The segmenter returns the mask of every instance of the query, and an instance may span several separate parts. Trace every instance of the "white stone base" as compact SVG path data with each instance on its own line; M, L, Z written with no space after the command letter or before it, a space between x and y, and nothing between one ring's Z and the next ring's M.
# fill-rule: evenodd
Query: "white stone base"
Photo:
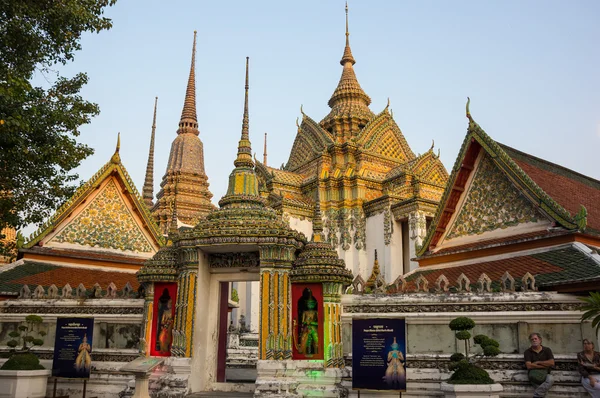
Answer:
M499 393L503 391L503 386L500 384L453 384L442 382L440 386L445 398L460 398L464 397L477 398L499 398L500 394Z
M47 388L48 378L51 374L51 369L43 369L41 370L16 371L0 370L0 398L20 398L24 397L31 398L45 398Z
M347 396L348 390L341 385L342 370L335 368L325 368L322 361L300 361L287 360L283 361L267 360L258 360L257 365L257 377L254 397L258 398L269 397L297 397L312 396L338 398Z

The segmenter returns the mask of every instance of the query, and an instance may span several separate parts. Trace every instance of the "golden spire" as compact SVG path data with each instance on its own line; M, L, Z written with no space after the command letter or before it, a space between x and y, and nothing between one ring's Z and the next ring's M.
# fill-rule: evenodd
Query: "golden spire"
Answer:
M156 125L157 103L158 97L155 97L154 113L151 133L151 137L149 153L145 178L143 189L143 199L150 210L153 205L153 179L154 157L154 151L155 135Z
M196 39L197 31L194 31L194 37L192 53L191 65L183 108L179 125L178 134L188 133L192 133L196 135L199 135L197 119L195 85L195 65L196 43Z
M257 177L255 173L249 134L248 98L249 86L249 57L246 58L245 97L241 138L238 145L237 157L234 162L235 167L229 177L229 182L227 192L219 202L220 207L257 205L264 206L264 200L259 194Z
M364 126L375 116L368 107L371 102L370 98L362 89L356 77L353 66L356 62L351 52L349 41L348 8L346 3L346 30L345 34L346 38L344 52L340 63L343 67L342 75L334 92L328 102L331 111L320 123L322 127L329 131L339 139L343 141L357 134L360 126ZM350 129L338 127L344 123L351 123Z
M347 62L350 62L353 66L355 63L355 61L352 55L352 54L349 43L349 34L348 13L348 5L347 1L345 5L346 21L346 30L345 34L346 38L346 42L343 56L340 62L343 67Z
M267 165L267 134L265 131L264 138L264 142L263 159L263 163L266 167Z
M111 162L117 164L119 164L121 161L119 153L120 149L120 131L118 134L117 144L116 147L115 152L111 158Z
M237 157L233 164L237 167L248 167L253 168L254 164L251 153L251 144L249 138L249 127L248 104L249 78L249 57L246 57L246 67L245 90L245 97L242 127L241 138L238 145L238 152Z

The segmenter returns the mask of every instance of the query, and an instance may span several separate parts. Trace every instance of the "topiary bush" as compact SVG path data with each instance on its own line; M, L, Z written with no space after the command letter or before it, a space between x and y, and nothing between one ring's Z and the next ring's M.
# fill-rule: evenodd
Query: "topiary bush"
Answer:
M11 356L0 368L0 370L38 370L45 368L40 364L39 359L35 354L31 353L19 353Z
M453 354L450 358L449 370L453 373L447 382L451 384L492 384L495 382L490 377L488 373L478 365L477 361L481 356L490 357L497 356L500 352L499 343L485 335L481 334L474 336L474 343L480 345L484 354L476 355L469 359L469 344L471 336L470 330L475 327L475 322L471 319L467 317L459 317L452 320L449 324L449 328L455 332L456 338L465 342L465 354L459 353Z
M7 346L11 348L12 355L3 365L0 370L37 370L45 368L39 362L39 358L34 354L30 352L31 347L43 345L44 341L43 339L46 334L45 330L39 330L39 326L43 323L43 319L37 315L28 315L25 319L25 324L19 325L17 330L11 331L8 335L13 339L7 342ZM37 334L37 337L33 334Z

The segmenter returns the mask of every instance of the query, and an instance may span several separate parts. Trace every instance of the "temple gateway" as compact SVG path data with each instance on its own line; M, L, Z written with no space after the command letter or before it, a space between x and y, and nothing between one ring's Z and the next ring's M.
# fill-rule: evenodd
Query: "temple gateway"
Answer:
M449 358L459 344L447 322L465 313L476 322L475 334L484 333L500 342L500 355L481 364L503 388L502 396L532 395L522 360L529 333L539 331L556 355L555 392L559 396L586 396L579 384L575 354L584 338L599 340L589 323L582 323L579 297L597 289L600 279L600 181L499 143L486 133L466 106L466 136L450 174L432 147L419 156L414 153L388 107L376 113L369 108L371 100L359 83L354 68L356 61L350 47L347 10L341 77L328 103L331 111L319 121L303 113L288 161L280 169L267 165L265 137L263 162L252 157L249 112L249 62L246 58L243 117L237 150L229 148L233 164L226 194L214 206L204 163L204 150L198 127L195 91L196 33L182 112L158 194L154 195L154 142L156 130L156 101L145 180L140 195L124 166L118 138L114 155L19 248L17 260L0 268L0 342L3 346L27 314L40 314L47 337L35 353L50 367L57 317L72 316L93 317L92 374L87 386L89 396L126 397L135 394L133 376L121 368L140 356L164 358L150 376L150 394L154 397L210 396L219 392L227 396L284 397L320 396L335 397L357 396L352 389L352 324L354 319L405 318L406 326L405 360L407 387L404 396L443 396L440 383L449 377ZM64 378L57 381L58 395L81 394L82 383Z

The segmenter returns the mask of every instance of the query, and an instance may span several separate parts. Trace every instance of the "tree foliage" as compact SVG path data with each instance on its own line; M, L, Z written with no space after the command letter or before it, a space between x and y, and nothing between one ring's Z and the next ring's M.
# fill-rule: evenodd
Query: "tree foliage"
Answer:
M585 312L582 316L582 321L590 320L592 322L592 326L596 331L597 334L600 329L600 292L590 292L589 297L582 297L579 299L585 303L580 309Z
M79 93L88 80L86 73L79 73L72 77L64 77L52 69L56 65L65 64L73 60L76 52L81 49L81 35L86 32L98 32L111 28L111 20L103 16L104 10L117 0L5 0L0 2L0 229L7 227L18 229L29 224L42 222L59 204L72 195L78 175L72 172L83 159L93 153L92 149L76 141L82 125L89 123L92 117L99 113L98 105L84 100ZM32 81L36 74L42 74L49 84L47 88L33 86Z

